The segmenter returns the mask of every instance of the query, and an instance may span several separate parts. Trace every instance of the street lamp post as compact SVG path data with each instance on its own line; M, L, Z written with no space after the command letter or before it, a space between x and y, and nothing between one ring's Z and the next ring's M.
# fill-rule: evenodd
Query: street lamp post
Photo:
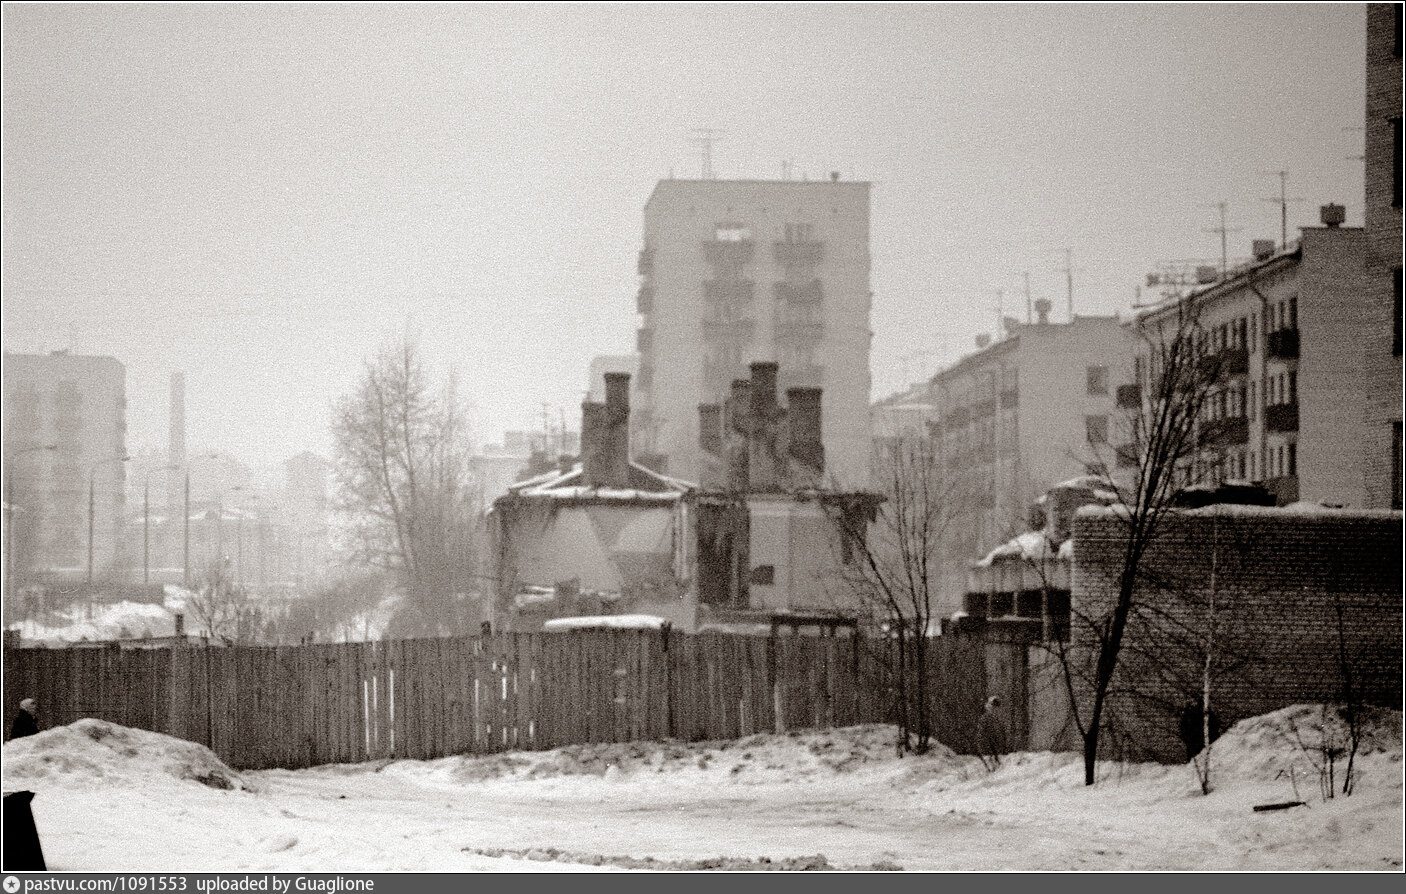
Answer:
M144 533L143 548L144 557L143 568L143 585L149 584L149 490L150 476L157 472L179 469L179 465L167 465L147 472L144 478L143 517L143 529Z
M15 501L14 496L14 466L17 458L27 453L41 451L55 451L58 446L53 444L25 447L7 455L4 471L5 477L4 485L6 550L5 583L7 597L14 599L14 573L13 550Z
M124 454L105 459L93 464L89 470L88 540L87 563L87 581L90 586L93 582L94 548L95 492L95 475L98 468L104 465L115 462L126 462L131 458Z

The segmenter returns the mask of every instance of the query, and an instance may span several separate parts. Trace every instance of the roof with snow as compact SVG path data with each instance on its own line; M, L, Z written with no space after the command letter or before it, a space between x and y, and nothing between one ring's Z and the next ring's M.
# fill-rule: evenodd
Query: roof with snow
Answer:
M660 474L634 462L629 463L629 488L605 488L587 484L582 463L578 462L567 470L556 469L511 485L506 496L499 500L538 499L597 502L672 503L697 488L695 484Z

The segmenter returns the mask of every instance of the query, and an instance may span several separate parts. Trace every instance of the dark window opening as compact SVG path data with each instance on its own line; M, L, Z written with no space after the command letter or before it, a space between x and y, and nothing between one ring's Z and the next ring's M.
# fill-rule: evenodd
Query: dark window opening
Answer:
M775 570L773 565L761 565L753 568L751 574L750 583L757 585L773 585L775 577Z
M1393 356L1402 357L1403 327L1403 268L1398 267L1393 270L1394 303L1393 320Z

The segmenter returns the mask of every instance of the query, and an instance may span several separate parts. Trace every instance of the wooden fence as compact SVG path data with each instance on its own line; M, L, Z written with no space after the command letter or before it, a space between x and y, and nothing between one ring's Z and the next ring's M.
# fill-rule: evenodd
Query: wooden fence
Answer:
M890 721L895 717L886 641L847 637L690 635L633 629L273 647L5 649L3 707L10 718L24 696L37 698L44 727L92 717L206 744L234 768L251 769L546 748L577 744L673 738L693 741L733 739L756 733ZM1007 668L1010 659L991 652L1005 648L960 636L933 639L927 676L938 741L965 752L987 693L988 666ZM1018 673L1011 667L993 681L1013 706ZM1023 722L1023 703L1010 720Z

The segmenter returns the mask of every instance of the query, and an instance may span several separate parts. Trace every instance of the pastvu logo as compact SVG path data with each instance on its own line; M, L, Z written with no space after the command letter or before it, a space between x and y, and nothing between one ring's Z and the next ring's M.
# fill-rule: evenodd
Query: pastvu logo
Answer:
M20 888L20 880L12 875L4 877L3 884L3 890L8 894L15 894Z

